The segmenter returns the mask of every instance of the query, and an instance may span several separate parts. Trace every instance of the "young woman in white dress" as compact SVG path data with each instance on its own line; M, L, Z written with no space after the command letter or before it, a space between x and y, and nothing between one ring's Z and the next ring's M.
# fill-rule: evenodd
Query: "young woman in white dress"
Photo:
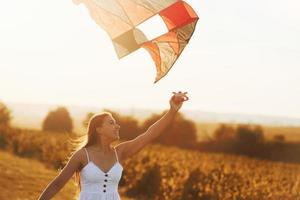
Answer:
M75 178L78 184L80 193L79 192L78 200L121 200L118 191L118 184L122 174L124 160L131 157L161 134L164 129L170 124L178 111L181 107L184 101L188 101L187 92L178 92L173 92L173 94L169 101L170 109L158 120L147 129L147 131L131 140L120 143L113 148L110 143L117 141L119 138L119 131L120 127L109 112L104 112L94 115L90 120L88 126L88 130L84 141L77 148L71 156L64 168L61 171L58 176L53 179L47 186L41 194L38 200L50 200L55 194L59 192L68 181L75 173Z

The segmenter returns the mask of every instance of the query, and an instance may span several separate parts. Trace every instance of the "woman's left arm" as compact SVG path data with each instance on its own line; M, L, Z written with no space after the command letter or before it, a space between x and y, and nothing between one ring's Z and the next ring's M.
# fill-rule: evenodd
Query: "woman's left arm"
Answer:
M166 113L158 120L147 129L147 131L133 139L119 144L115 147L121 151L122 159L125 159L132 156L133 155L138 152L149 143L159 136L163 131L173 120L176 115L176 114L181 107L183 103L183 102L188 100L187 93L183 93L179 92L177 93L173 92L174 95L171 98L169 102L170 104L170 108L167 113Z

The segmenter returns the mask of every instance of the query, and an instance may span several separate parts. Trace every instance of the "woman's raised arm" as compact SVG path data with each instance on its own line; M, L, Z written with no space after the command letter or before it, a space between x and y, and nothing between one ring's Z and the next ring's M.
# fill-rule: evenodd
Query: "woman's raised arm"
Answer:
M174 95L171 98L169 102L170 104L170 108L167 113L166 113L158 120L148 128L146 132L129 141L123 142L117 145L116 148L120 149L122 155L122 159L125 159L132 156L134 154L138 152L149 143L152 141L161 134L164 129L169 125L182 105L184 101L188 101L187 93L180 93L182 92L177 93L173 92Z

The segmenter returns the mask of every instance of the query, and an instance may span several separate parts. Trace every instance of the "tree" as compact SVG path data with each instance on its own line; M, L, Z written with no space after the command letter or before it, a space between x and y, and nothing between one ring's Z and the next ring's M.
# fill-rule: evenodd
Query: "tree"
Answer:
M236 130L236 137L238 141L242 143L255 144L259 143L264 141L264 136L262 127L258 125L254 126L249 125L245 124L242 124L238 126Z
M226 140L230 140L234 139L235 135L235 129L233 127L222 123L215 131L213 135L213 136L216 141L222 142Z
M12 119L11 115L11 111L8 108L4 103L0 102L0 125L7 126L11 125L10 124L11 119Z
M68 111L65 107L58 107L56 110L52 111L49 112L45 119L43 123L43 130L46 131L65 132L72 132L73 126L73 120L72 120Z
M153 141L161 144L170 145L172 145L182 147L188 147L192 144L196 143L197 139L197 135L196 132L197 132L195 124L191 121L186 119L185 118L181 113L177 113L174 120L173 121L164 131L160 136ZM142 126L142 130L145 131L153 124L163 116L167 111L165 111L160 114L154 114L144 121L143 125Z

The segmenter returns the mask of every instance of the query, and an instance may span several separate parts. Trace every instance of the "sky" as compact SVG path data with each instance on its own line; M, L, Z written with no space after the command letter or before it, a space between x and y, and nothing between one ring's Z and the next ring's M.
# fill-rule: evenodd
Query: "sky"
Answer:
M0 0L0 102L19 102L125 108L142 108L165 109L169 107L169 99L174 91L187 91L190 98L183 106L181 110L198 110L225 113L234 113L279 116L300 118L300 11L300 2L296 0L253 0L249 1L231 0L224 1L210 0L187 0L200 17L195 32L188 45L167 75L157 83L153 83L156 75L155 66L147 50L140 49L119 60L116 54L108 34L93 21L84 5L76 5L71 1L54 0L50 1L30 0L25 1L15 0L6 1ZM140 26L149 39L164 32L165 28L157 16Z

